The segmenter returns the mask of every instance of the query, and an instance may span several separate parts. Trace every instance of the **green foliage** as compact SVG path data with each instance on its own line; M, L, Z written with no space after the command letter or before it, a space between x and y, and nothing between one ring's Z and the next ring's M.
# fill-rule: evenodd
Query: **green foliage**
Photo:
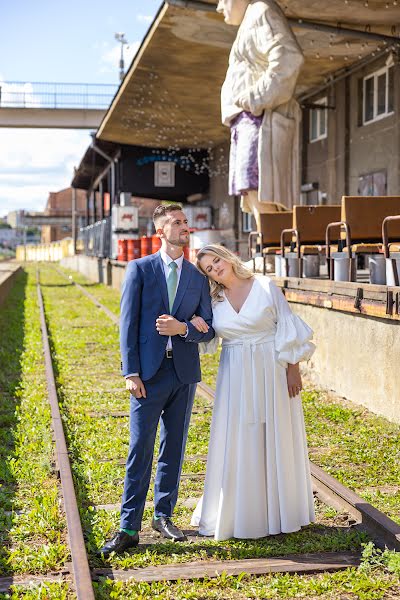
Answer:
M362 555L362 563L360 567L360 570L366 573L370 573L375 570L385 570L396 575L400 580L400 552L389 551L386 547L383 551L375 547L373 543L371 542L364 545L364 549Z
M76 600L76 595L70 589L68 584L64 582L60 582L48 583L46 582L28 589L23 589L17 586L12 586L10 594L0 594L0 600L21 600L19 599L28 600Z

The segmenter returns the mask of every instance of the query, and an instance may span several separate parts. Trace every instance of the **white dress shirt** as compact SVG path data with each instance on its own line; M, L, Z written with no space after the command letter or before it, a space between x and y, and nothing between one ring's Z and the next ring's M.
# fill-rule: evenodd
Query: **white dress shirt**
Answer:
M177 289L178 289L182 268L184 257L183 253L179 258L173 259L166 253L160 248L160 253L163 264L164 274L166 282L171 270L168 265L172 262L175 262L177 266L176 272L177 272ZM172 349L172 341L170 336L167 342L166 350ZM139 376L139 373L132 373L124 377L126 378L133 376ZM180 337L186 337L188 332L187 330L186 333Z

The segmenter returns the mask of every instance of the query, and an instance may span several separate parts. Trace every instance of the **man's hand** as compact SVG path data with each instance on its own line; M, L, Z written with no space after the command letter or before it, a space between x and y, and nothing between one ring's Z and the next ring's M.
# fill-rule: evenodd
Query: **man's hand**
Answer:
M186 324L179 321L170 315L163 314L156 321L156 328L159 334L164 336L185 335L186 331Z
M146 398L146 390L144 384L139 376L131 376L126 378L126 389L136 398Z
M288 390L290 398L294 398L299 394L302 389L302 382L299 367L298 363L294 365L292 364L288 364L287 373L287 380Z

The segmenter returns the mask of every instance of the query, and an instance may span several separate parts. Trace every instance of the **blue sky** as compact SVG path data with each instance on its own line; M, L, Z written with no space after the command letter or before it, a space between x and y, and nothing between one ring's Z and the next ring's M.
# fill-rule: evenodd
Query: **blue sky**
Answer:
M124 32L130 46L125 52L125 70L129 64L161 4L161 0L117 0L113 2L102 0L70 0L67 4L46 0L15 0L3 4L0 31L0 83L13 81L28 82L105 83L119 84L119 44L114 38L115 32ZM0 217L15 209L43 210L49 193L69 186L72 178L73 167L79 163L84 151L90 142L89 130L0 129Z

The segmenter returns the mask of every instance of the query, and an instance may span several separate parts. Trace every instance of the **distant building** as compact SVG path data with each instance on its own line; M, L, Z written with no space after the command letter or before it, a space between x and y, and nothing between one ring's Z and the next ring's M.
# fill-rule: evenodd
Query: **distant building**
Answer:
M24 225L24 210L17 210L9 212L6 218L6 222L14 229L22 228Z
M42 243L47 243L60 240L66 237L72 237L72 188L67 188L57 192L50 192L45 208L44 215L51 216L65 217L65 224L61 225L46 225L42 226L42 230L41 239ZM86 211L86 191L77 188L76 193L76 207L77 225L79 226L85 217Z
M0 247L2 248L15 249L16 246L22 242L22 232L17 230L14 228L0 228Z

